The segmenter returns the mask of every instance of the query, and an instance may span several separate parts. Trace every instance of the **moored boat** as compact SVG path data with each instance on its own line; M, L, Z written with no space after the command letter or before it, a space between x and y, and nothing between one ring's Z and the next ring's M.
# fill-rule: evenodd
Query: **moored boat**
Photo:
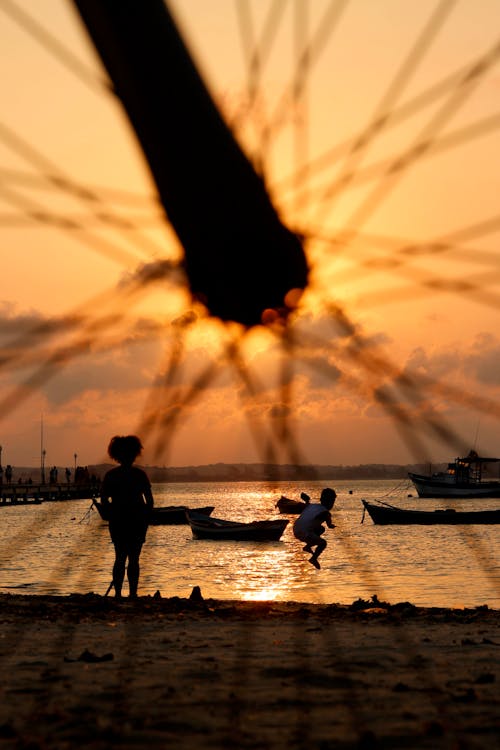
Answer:
M286 514L300 514L305 509L306 505L309 501L309 499L306 501L300 501L294 500L282 495L277 502L275 507L277 507L281 513ZM301 497L309 497L303 493L302 493Z
M288 519L266 520L247 522L241 522L209 517L189 510L187 515L192 534L194 539L246 541L279 541L288 523Z
M160 506L154 508L150 521L150 525L188 525L187 513L190 509L186 506ZM214 506L205 506L194 509L194 510L199 513L210 516L214 509Z
M439 509L431 511L404 509L385 503L375 503L362 499L364 510L368 512L374 524L381 525L397 524L402 525L432 525L487 524L500 524L500 509L470 511L457 511L453 509Z
M186 506L181 505L179 506L160 506L154 507L150 521L150 525L187 525L188 521L186 513L190 509ZM94 498L93 504L103 521L108 521L109 517L101 501ZM193 510L209 517L214 510L214 506L204 506Z
M466 457L456 458L454 462L449 463L446 471L436 472L432 474L424 475L409 472L408 476L413 483L419 496L423 498L477 498L500 497L500 480L483 478L484 467L491 464L500 462L500 458L481 457L475 451L471 451Z

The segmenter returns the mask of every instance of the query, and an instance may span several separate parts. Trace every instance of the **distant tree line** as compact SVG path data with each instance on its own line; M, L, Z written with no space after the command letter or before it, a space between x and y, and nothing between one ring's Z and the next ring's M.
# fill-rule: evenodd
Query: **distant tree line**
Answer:
M235 464L218 463L198 466L173 467L144 466L153 483L184 482L265 481L292 481L382 479L398 480L408 478L408 472L428 473L431 467L427 464L392 465L388 464L334 465L299 465L287 464L283 465L259 463L243 463ZM37 482L40 468L16 467L16 476L24 478L33 477ZM112 465L108 464L88 465L88 472L101 478ZM432 464L432 471L440 471L446 468L446 464Z
M218 482L231 481L310 481L327 479L331 480L380 479L407 479L408 472L423 473L429 472L429 466L421 464L401 465L370 464L362 465L309 465L243 464L229 464L220 463L211 465L176 467L145 467L152 482L201 482L214 481ZM437 464L432 467L433 471L444 470L445 464Z

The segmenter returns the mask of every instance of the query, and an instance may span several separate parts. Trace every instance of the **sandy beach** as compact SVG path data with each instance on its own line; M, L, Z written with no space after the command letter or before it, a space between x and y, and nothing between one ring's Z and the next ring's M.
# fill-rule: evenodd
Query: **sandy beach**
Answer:
M463 610L417 608L408 603L391 604L359 600L349 605L310 605L287 603L205 600L194 593L186 598L141 597L119 601L94 594L60 597L0 594L0 747L4 750L139 748L350 748L491 748L500 746L500 612L483 607Z

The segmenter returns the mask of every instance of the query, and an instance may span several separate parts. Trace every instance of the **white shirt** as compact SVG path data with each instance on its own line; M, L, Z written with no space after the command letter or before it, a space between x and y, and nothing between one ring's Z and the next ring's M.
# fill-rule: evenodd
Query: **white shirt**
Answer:
M294 524L294 529L303 533L306 533L315 529L320 522L316 521L318 516L328 511L328 509L320 503L312 503L307 505L300 515L296 520Z

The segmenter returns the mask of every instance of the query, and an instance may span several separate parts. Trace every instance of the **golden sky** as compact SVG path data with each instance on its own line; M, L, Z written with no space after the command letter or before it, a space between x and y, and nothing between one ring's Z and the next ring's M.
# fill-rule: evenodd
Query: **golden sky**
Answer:
M170 0L169 6L214 98L249 157L259 164L282 221L305 237L311 282L291 327L292 343L284 349L279 335L257 329L242 336L212 320L186 324L192 306L181 274L173 271L157 285L133 284L146 270L165 261L174 266L183 254L156 198L155 185L120 102L108 93L104 71L71 0L3 0L0 4L0 34L2 77L0 232L1 242L0 329L5 355L0 373L3 463L37 465L42 414L48 463L72 464L75 452L83 465L103 460L110 435L134 432L144 425L145 408L168 417L165 430L145 432L146 461L176 465L273 460L328 464L401 463L423 459L446 460L473 443L488 455L499 454L500 347L498 325L500 86L499 1L313 0ZM432 437L432 424L449 428L449 433ZM171 361L177 351L182 366L173 373ZM237 340L238 357L226 347ZM50 319L57 328L36 328Z

